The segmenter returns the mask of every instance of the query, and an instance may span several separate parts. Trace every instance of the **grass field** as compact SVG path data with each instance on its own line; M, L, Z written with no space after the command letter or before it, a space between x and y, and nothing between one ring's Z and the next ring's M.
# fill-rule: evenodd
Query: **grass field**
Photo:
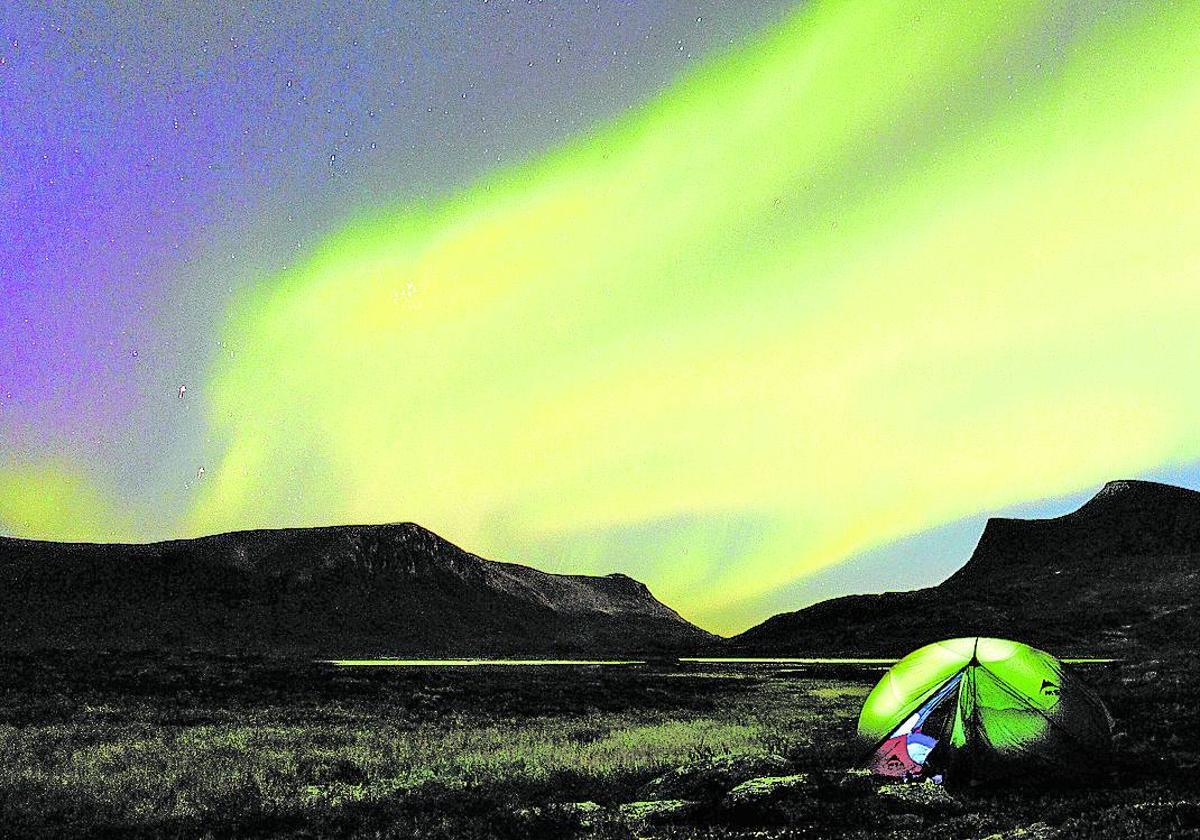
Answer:
M148 655L92 658L60 654L0 659L0 836L371 837L706 836L914 836L977 837L1040 824L1078 836L1200 836L1200 813L1193 775L1197 770L1196 674L1170 663L1103 666L1093 674L1118 719L1119 759L1108 779L1083 787L1006 788L974 793L948 813L898 814L867 797L827 803L798 821L782 811L747 817L707 807L652 826L620 818L617 805L638 800L641 786L670 769L720 755L769 753L786 758L797 772L832 775L855 761L851 737L859 705L877 674L849 668L805 670L776 665L703 663L533 668L345 668L319 663L204 658L164 659ZM567 817L552 804L583 801L599 805L588 821Z

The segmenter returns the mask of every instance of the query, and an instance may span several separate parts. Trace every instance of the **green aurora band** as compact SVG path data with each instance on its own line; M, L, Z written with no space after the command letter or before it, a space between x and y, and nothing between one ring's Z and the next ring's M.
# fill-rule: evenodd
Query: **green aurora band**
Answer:
M206 393L216 439L202 495L180 534L248 527L412 519L483 555L557 571L635 574L686 616L719 633L740 630L779 608L772 593L850 555L980 511L1073 491L1108 478L1200 458L1200 172L1199 4L812 2L759 41L702 67L641 109L548 157L502 173L435 207L411 207L352 226L302 263L238 300Z

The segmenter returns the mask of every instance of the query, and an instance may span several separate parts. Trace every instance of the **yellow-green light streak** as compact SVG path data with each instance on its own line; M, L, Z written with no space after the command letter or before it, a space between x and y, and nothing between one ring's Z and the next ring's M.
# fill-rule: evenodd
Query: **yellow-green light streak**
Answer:
M95 485L68 463L50 460L36 463L8 462L0 471L0 508L6 532L38 539L65 541L90 541L98 539L136 541L144 538L145 532L132 516L120 509L103 489Z
M1109 477L1200 456L1200 391L1191 386L1200 357L1200 233L1198 7L1147 3L1109 21L1078 3L813 3L760 43L701 69L640 112L546 159L496 177L436 208L408 208L347 230L297 269L266 281L236 309L226 338L233 350L208 384L212 420L226 447L186 530L195 534L238 527L413 519L482 554L564 571L636 570L658 596L713 630L735 631L762 617L764 599L785 584L871 546L987 508L1066 492ZM577 536L658 524L673 535L648 546L557 554L545 547L582 544ZM714 524L740 517L762 525L752 536L713 548Z

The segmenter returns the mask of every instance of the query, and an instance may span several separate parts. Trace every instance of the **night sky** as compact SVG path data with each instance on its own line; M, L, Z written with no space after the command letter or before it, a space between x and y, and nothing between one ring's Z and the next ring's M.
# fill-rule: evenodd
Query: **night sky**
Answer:
M413 520L484 556L566 572L628 572L689 618L722 633L829 595L935 583L964 561L987 514L1051 515L1068 511L1109 478L1141 476L1200 486L1200 174L1199 6L1150 2L872 3L478 2L371 4L206 4L205 10L12 3L0 10L0 518L4 532L54 539L149 540L250 527Z

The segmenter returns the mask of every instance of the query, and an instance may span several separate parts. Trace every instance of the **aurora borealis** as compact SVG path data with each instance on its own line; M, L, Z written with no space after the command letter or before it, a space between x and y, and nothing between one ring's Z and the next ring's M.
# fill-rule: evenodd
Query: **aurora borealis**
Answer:
M170 97L191 114L190 96L223 96L231 110L221 122L191 125L193 141L176 135L168 110L95 117L78 135L85 163L59 162L60 176L80 186L91 164L116 166L87 205L105 211L71 215L81 196L62 194L28 169L85 99L33 102L38 35L5 36L0 92L19 88L27 105L3 118L0 518L9 532L54 538L113 539L186 536L238 528L413 520L478 553L564 572L627 572L690 619L718 632L734 632L804 598L803 581L860 555L974 515L1080 492L1111 478L1171 472L1187 479L1200 459L1200 10L1186 3L803 3L753 20L713 7L702 11L653 12L634 3L552 9L599 41L615 37L616 20L641 32L709 32L693 57L639 36L620 48L645 51L646 65L597 69L599 49L564 79L557 69L527 79L541 84L497 96L448 84L445 100L493 96L482 112L498 123L488 139L452 121L445 135L401 111L391 127L416 125L402 155L367 156L396 137L358 141L334 118L306 127L296 117L268 137L249 123L296 88L347 92L356 112L379 113L364 92L414 71L428 90L467 67L481 77L506 53L490 20L537 70L546 12L522 4L474 4L449 22L412 22L414 44L437 26L475 32L452 58L428 47L418 70L381 62L391 37L337 30L339 42L369 41L363 70L302 56L304 43L333 43L324 21L258 19L247 45L278 29L296 51L286 61L236 57L197 94L186 49L160 58ZM287 131L326 137L302 166L280 152ZM538 129L533 102L570 104L574 124ZM99 77L110 108L143 82L114 70ZM208 174L179 179L142 164L145 155Z

